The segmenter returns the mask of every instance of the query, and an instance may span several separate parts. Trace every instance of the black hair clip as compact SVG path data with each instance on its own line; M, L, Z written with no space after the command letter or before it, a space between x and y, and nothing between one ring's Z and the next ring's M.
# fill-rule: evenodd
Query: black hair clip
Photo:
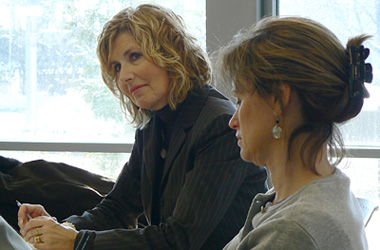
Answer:
M368 98L369 94L367 90L364 85L364 82L371 83L373 78L372 69L372 65L369 63L365 63L365 59L369 56L370 51L368 48L364 48L364 46L356 47L358 46L350 46L348 49L350 59L349 72L349 93L351 98L354 97L360 96L363 98Z

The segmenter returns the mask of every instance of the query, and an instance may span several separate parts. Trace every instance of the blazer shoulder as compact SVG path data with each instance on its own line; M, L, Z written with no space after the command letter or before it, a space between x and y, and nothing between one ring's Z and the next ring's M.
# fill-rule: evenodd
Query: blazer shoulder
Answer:
M198 133L205 133L211 136L215 133L219 134L220 133L228 133L233 131L229 127L229 121L234 113L236 109L232 102L230 100L216 97L212 96L208 96L204 106L194 124L194 130Z
M232 101L227 98L218 91L216 89L212 88L207 99L201 114L206 115L210 117L222 115L227 115L231 116L235 113L236 108Z

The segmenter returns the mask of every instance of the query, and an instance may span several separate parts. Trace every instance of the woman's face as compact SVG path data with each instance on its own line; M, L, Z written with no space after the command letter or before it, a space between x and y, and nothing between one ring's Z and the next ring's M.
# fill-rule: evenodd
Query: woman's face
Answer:
M272 135L272 129L276 122L274 113L269 101L269 99L262 98L256 91L253 93L234 93L238 100L238 107L230 121L229 125L231 128L236 130L236 136L238 140L238 145L241 149L240 154L243 160L254 163L261 166L265 166L268 159L267 159L270 154L271 144L274 139Z
M169 88L169 78L167 70L150 61L143 55L140 47L132 35L128 32L123 32L117 36L113 43L113 50L110 59L110 66L115 70L117 77L117 82L119 89L133 101L133 103L143 109L150 110L158 110L164 107L168 104Z

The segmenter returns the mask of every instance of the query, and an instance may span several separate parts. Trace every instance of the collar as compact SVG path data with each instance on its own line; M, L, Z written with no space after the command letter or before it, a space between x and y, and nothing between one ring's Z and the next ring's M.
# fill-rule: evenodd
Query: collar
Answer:
M193 126L201 111L206 101L210 91L212 87L208 85L196 88L189 92L187 97L178 107L179 112L177 120L177 125L185 129L189 128Z
M203 107L209 93L212 87L208 85L200 87L196 87L188 92L187 96L183 102L177 105L177 110L172 110L168 104L163 108L157 111L153 111L153 115L157 115L161 120L168 124L175 124L185 129L191 127L195 122L199 114Z
M175 121L178 115L178 111L177 110L173 110L171 109L169 104L163 108L157 111L153 112L154 114L158 116L158 118L165 122L165 123L170 124L174 124Z

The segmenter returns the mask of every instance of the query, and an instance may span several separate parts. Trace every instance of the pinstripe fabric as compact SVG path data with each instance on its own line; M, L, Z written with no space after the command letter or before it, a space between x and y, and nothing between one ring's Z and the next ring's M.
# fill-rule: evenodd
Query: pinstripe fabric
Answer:
M145 129L136 132L136 139L130 159L125 166L112 191L95 209L86 212L81 216L74 216L67 219L77 225L78 229L88 229L97 231L86 231L97 236L89 244L87 249L134 249L181 249L220 249L234 237L243 225L252 199L256 193L265 191L266 173L264 169L242 161L234 132L228 126L228 122L234 111L234 105L211 87L206 87L195 94L191 94L178 108L179 113L171 139L165 164L160 196L160 206L161 222L159 226L151 225L141 229L128 230L122 228L135 227L137 217L143 212L150 223L152 199L152 188L154 168L154 159L148 156L160 148L151 140L154 130L150 123ZM79 237L84 234L85 230L81 230Z

